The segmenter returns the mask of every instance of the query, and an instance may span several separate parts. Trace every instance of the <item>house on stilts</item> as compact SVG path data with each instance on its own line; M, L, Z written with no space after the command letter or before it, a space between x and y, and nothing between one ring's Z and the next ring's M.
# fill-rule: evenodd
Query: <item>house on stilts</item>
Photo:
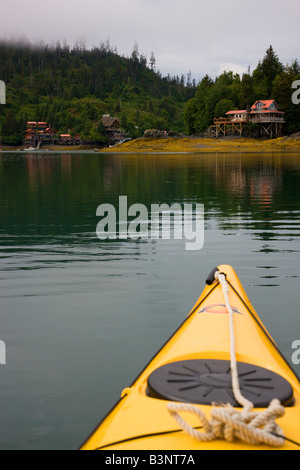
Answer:
M108 114L104 114L102 117L102 123L105 129L107 136L108 136L109 146L113 146L124 142L130 139L127 134L124 130L120 128L120 120L116 117L111 116Z
M272 138L281 136L283 126L285 122L285 113L279 110L279 107L275 100L259 100L254 103L250 109L228 111L225 116L227 117L215 118L213 125L209 128L208 132L216 137L230 135L244 135L247 123L252 123L258 125L259 133L260 137L267 137Z

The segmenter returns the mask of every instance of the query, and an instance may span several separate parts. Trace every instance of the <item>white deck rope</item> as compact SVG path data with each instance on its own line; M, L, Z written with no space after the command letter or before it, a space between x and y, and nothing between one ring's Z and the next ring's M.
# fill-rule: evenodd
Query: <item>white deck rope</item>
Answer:
M190 404L170 402L167 407L168 410L184 431L192 437L199 441L206 442L212 441L216 439L224 439L229 442L239 439L251 445L255 445L264 444L275 447L279 447L284 445L284 437L283 432L279 425L276 423L276 419L283 416L285 411L279 400L273 399L270 403L268 408L261 412L253 412L253 403L246 399L241 393L240 389L235 348L234 315L229 300L229 288L224 274L217 271L215 276L217 281L220 283L229 317L230 349L231 367L232 385L234 396L237 402L243 407L243 411L237 411L234 407L229 404L219 407L213 404L210 421L208 421L203 411L194 405ZM178 412L187 412L195 414L199 419L203 427L205 432L200 432L188 424Z

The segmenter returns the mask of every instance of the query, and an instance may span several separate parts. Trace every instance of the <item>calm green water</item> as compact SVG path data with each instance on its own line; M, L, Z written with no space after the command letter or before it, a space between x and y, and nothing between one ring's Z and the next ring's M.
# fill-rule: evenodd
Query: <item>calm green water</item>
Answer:
M300 156L291 154L279 155L238 155L222 154L176 155L102 155L94 153L70 154L1 154L0 159L0 281L1 322L0 339L6 343L6 365L0 365L0 449L77 449L119 397L121 390L131 383L141 369L177 327L192 307L204 287L205 278L212 267L221 263L230 264L235 268L253 304L288 361L292 364L292 342L300 338L299 302L300 220ZM197 202L205 205L205 243L201 251L187 251L183 240L99 240L96 235L97 205L107 202L118 206L118 195L128 195L128 204L143 203L150 209L151 203ZM300 365L293 365L299 376Z

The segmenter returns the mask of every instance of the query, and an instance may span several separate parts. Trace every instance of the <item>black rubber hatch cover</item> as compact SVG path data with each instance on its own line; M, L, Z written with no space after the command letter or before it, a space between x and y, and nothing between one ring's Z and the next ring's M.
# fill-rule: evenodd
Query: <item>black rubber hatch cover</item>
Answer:
M239 406L234 397L232 389L231 380L230 362L222 360L188 360L175 362L164 365L152 372L148 379L148 392L150 396L161 399L198 404L210 405L213 403L226 404L228 403L236 407ZM250 364L238 362L238 368L240 387L242 395L253 403L254 407L268 407L270 402L274 398L279 399L284 406L289 406L293 404L293 390L290 384L281 376L269 370Z

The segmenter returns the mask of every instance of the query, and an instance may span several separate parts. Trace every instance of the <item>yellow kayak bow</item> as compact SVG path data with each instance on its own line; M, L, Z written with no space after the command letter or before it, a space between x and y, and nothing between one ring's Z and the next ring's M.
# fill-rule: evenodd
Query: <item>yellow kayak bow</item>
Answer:
M265 449L300 450L300 381L282 355L252 306L233 268L222 264L211 272L203 292L186 319L130 386L123 391L118 402L83 445L82 450L259 450Z

